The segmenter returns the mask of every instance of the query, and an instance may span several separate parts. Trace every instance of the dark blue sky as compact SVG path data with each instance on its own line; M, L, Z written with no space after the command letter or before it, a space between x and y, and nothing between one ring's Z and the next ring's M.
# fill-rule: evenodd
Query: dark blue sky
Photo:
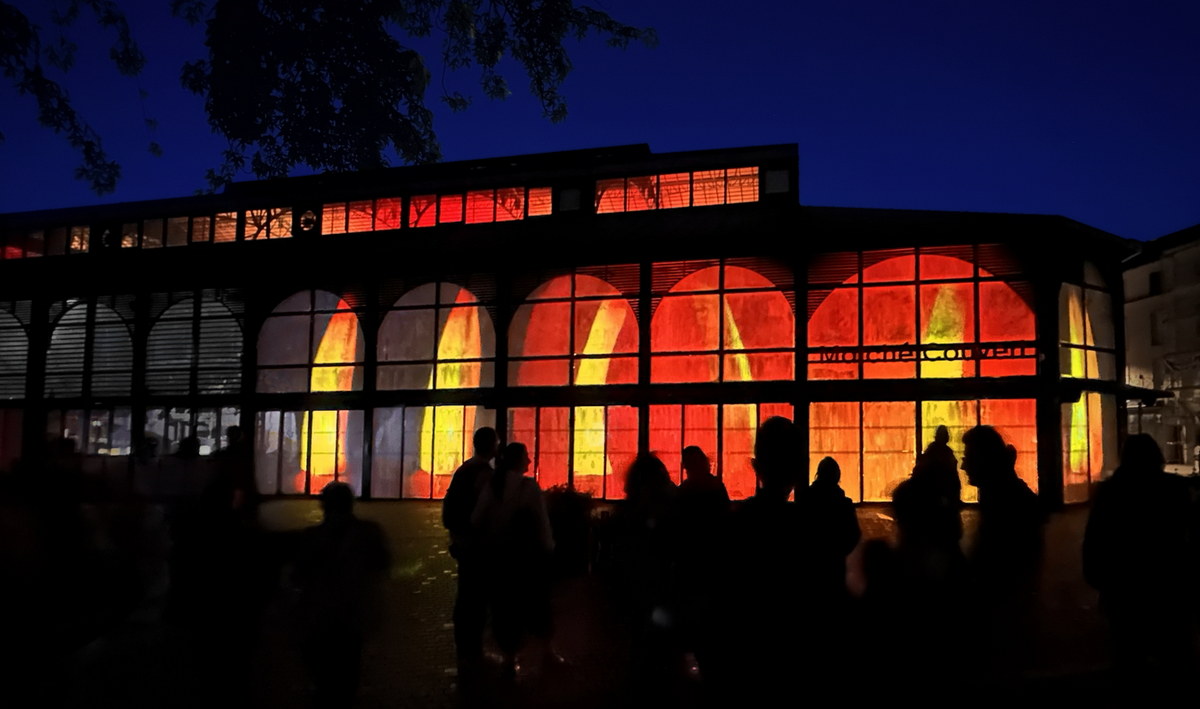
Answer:
M545 122L516 68L508 74L514 94L506 103L478 98L466 114L439 113L437 129L447 161L645 141L656 152L791 142L800 144L801 203L817 205L1055 213L1128 237L1150 239L1200 222L1200 2L969 0L708 3L671 0L607 0L595 4L625 22L656 27L661 43L654 49L610 50L597 39L571 44L575 69L564 88L571 113L562 125ZM66 80L73 99L103 135L106 149L124 165L117 192L100 198L72 176L78 158L62 139L36 124L32 102L4 91L0 127L8 138L0 147L0 212L188 195L203 186L203 171L216 163L222 143L207 127L201 100L179 87L180 63L203 54L201 32L169 16L166 0L122 1L150 61L139 79L121 79L106 60L106 44L82 42L78 64ZM450 89L473 90L474 72L447 76ZM154 139L166 152L156 159L144 147ZM159 121L153 132L144 125L144 114ZM16 0L19 7L38 7L40 2ZM77 35L93 30L82 20Z

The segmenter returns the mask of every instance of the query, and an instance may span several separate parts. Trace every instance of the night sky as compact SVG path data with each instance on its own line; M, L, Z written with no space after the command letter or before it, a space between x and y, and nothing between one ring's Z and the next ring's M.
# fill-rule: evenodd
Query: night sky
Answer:
M661 43L654 49L609 50L598 38L570 43L575 69L564 87L571 113L563 124L549 124L525 89L527 82L515 66L507 73L514 95L503 103L479 97L474 71L447 74L446 87L477 96L466 114L439 109L437 128L446 161L645 142L656 152L781 143L799 143L802 203L812 205L1044 213L1060 214L1122 236L1147 240L1200 222L1200 3L988 0L703 3L678 0L610 0L594 4L624 22L655 27ZM167 0L121 0L149 62L140 78L122 78L107 60L107 44L86 18L76 26L80 58L65 82L77 106L104 137L106 149L124 166L117 192L100 198L72 176L79 159L62 138L36 124L33 100L1 92L0 129L7 137L0 150L0 212L190 195L203 186L204 169L215 165L223 143L207 126L201 98L185 92L178 80L181 62L204 55L202 32L169 15ZM434 56L434 76L429 102L436 105L442 70ZM145 147L153 140L163 145L163 157L152 157ZM27 11L42 2L16 0Z

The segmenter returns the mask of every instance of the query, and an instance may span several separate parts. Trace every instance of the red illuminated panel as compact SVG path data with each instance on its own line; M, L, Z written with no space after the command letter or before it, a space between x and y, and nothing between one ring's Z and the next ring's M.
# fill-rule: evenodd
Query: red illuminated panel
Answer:
M592 275L558 276L539 287L528 298L529 302L517 308L510 330L510 349L512 380L518 386L568 384L566 364L575 356L574 371L570 373L570 382L579 385L596 385L637 382L636 357L613 358L608 355L633 354L637 352L638 330L636 319L627 300L611 285ZM570 298L573 283L577 294L602 295L603 300L545 301L549 297ZM562 357L554 360L521 360L533 357Z
M596 181L596 213L612 213L625 211L625 180L623 178Z
M350 202L348 206L348 226L347 231L351 233L361 232L365 232L373 230L373 203L369 200Z
M916 342L915 303L915 288L911 286L883 286L863 288L863 346L912 344ZM912 378L916 375L915 361L868 361L863 364L863 378Z
M25 237L23 232L15 231L9 231L3 251L3 259L18 259L24 257L24 245Z
M933 254L922 254L919 258L921 280L933 280L970 278L974 277L974 267L972 263L959 258Z
M610 499L618 499L623 497L624 475L637 455L638 437L638 411L636 407L628 406L608 406L606 410L606 443L605 496ZM581 489L587 489L588 481L581 482L577 476L575 485ZM593 485L591 489L598 494Z
M654 176L628 178L626 193L626 211L640 211L657 209L656 179Z
M495 194L493 190L469 191L466 197L466 223L470 224L477 223L486 223L494 221L496 209Z
M437 195L426 195L424 196L415 196L410 199L408 223L409 227L431 227L437 225Z
M938 426L946 426L950 436L949 446L961 465L962 459L962 436L969 430L979 424L978 402L974 400L951 400L947 401L921 401L922 422L921 437L918 443L918 450L923 451L934 440ZM962 500L969 502L977 501L977 489L966 483L966 476L961 470L956 471L960 480ZM992 423L984 418L985 423Z
M857 347L859 343L859 316L858 312L859 292L856 288L830 290L808 320L808 347ZM832 360L822 361L818 358L809 357L808 379L855 379L859 377L858 363L843 363Z
M75 226L70 229L69 251L74 252L85 252L89 250L90 234L90 228L86 226ZM186 238L186 218L185 220L185 240Z
M693 182L693 206L721 205L726 202L725 186L726 188L725 170L695 171L692 176Z
M916 261L914 255L905 255L892 257L864 267L862 274L863 283L894 282L913 282L916 277Z
M741 203L758 201L759 187L758 167L746 167L728 169L728 186L727 203Z
M565 407L546 407L540 409L538 418L536 455L534 472L540 485L543 490L567 483L569 463L570 429L569 423L570 409Z
M519 220L524 219L524 188L502 188L495 191L495 221L500 222Z
M691 206L691 173L685 172L681 173L666 174L658 176L659 188L659 207L664 208L678 208Z
M914 442L915 418L915 402L863 402L863 457L862 466L864 483L863 497L865 501L888 501L896 485L911 474L916 454Z
M1013 445L1017 451L1016 470L1020 478L1025 481L1033 492L1038 492L1037 458L1038 452L1036 430L1036 401L1032 399L1014 399L1010 400L980 400L980 423L992 426L1003 436L1006 442Z
M821 459L827 456L833 457L838 462L842 472L841 485L846 495L855 501L861 501L860 470L860 402L813 402L809 408L809 476L813 476Z
M794 322L791 306L784 295L767 279L749 269L730 266L725 269L727 282L767 289L755 293L672 295L712 289L720 284L719 266L700 269L680 280L662 300L653 317L651 329L651 348L656 354L652 361L652 381L661 382L717 381L716 358L701 353L685 357L668 357L664 353L726 351L723 378L727 381L745 381L792 378L794 365L791 353L773 353L751 354L744 351L794 346Z
M401 201L399 197L375 200L375 225L374 227L376 231L400 229L401 225Z
M756 486L756 477L752 465L754 439L759 423L755 404L732 404L723 406L722 417L722 448L721 475L731 499L744 499L754 495Z
M341 234L346 232L346 225L347 211L346 204L342 203L333 203L323 205L322 210L322 234Z
M528 216L544 216L552 214L552 190L548 187L541 188L530 188L528 196Z
M438 223L458 223L463 221L464 217L464 200L463 195L457 194L452 195L443 195L439 197L439 204Z

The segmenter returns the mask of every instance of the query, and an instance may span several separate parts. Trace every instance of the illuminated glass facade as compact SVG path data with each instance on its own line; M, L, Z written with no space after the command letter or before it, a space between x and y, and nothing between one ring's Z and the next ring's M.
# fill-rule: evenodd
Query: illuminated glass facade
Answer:
M603 499L623 497L623 472L640 450L659 454L678 481L683 447L702 446L735 499L754 494L753 441L758 424L775 414L796 419L805 437L795 465L805 473L827 454L840 460L846 492L858 502L885 501L942 424L961 455L961 433L980 423L995 425L1016 450L1018 474L1050 501L1081 502L1113 466L1127 392L1113 377L1123 367L1119 264L1126 247L1117 238L1053 217L800 207L795 145L655 155L639 145L620 148L394 170L385 178L348 175L235 185L222 195L110 207L0 216L0 465L21 448L64 436L111 468L151 436L167 454L186 436L199 437L203 456L227 446L223 429L236 422L253 435L257 484L267 494L304 495L340 479L372 499L439 499L470 450L472 431L485 424L528 446L542 487L569 485ZM1069 257L1052 264L1028 256L1050 239ZM104 276L116 267L144 275L120 284Z

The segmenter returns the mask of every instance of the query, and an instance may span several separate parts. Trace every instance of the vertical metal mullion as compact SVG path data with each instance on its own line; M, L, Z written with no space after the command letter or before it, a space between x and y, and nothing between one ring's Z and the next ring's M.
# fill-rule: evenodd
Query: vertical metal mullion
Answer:
M716 403L716 425L717 457L719 474L718 475L719 479L724 480L724 403ZM758 485L756 475L756 491Z
M864 362L865 358L864 349L864 323L865 295L863 282L864 260L863 251L857 252L857 279L858 301L857 305L858 323L858 345L859 353L857 365L859 381L864 379ZM860 406L860 431L863 424Z
M568 406L568 436L567 475L567 484L569 489L574 489L575 467L575 427L576 423L575 416L577 406Z
M608 463L608 453L609 431L607 415L610 408L606 405L602 407L605 430L604 444L601 462L601 497L606 499L608 477L607 473Z
M917 345L917 355L915 365L915 377L918 381L918 391L922 390L921 383L923 379L921 354L921 347L924 336L921 325L922 304L921 297L921 286L920 253L918 249L913 249L914 263L914 301L915 305L914 312L914 338Z
M865 406L864 402L858 401L859 413L858 429L859 467L859 497L860 501L865 501L865 473L866 469L865 452L865 437L864 433L865 423Z
M637 453L648 453L650 449L650 409L649 398L644 395L651 389L652 347L651 330L653 303L653 262L639 262L638 322L638 372L639 394L643 395L638 406L638 434Z
M725 306L725 259L721 257L718 261L718 290L717 294L718 300L718 341L717 345L718 367L718 382L725 382L725 319L726 315Z

